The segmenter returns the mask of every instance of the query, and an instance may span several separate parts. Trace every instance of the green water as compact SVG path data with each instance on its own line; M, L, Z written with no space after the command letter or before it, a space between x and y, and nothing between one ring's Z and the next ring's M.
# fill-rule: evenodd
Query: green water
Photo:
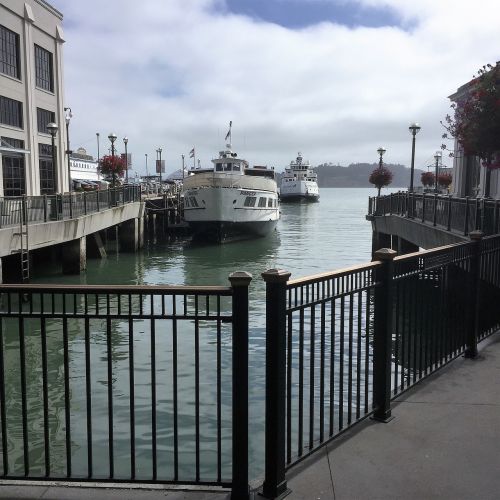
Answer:
M38 283L228 285L227 276L233 271L249 271L254 278L250 288L250 385L251 477L262 473L263 460L265 321L264 284L260 276L263 271L273 268L287 269L295 278L370 261L371 227L365 218L369 198L375 191L367 189L322 189L320 202L312 204L282 204L282 216L276 231L265 238L222 245L193 245L182 239L149 241L139 254L115 253L111 242L107 259L100 260L89 259L86 272L79 276L62 276L48 265L33 281ZM115 474L126 478L130 467L130 453L128 367L128 325L114 320L112 327ZM147 478L151 476L151 398L149 321L134 321L137 476ZM106 324L99 320L91 320L93 458L95 475L106 477L108 470L107 365ZM169 322L159 321L156 335L158 458L159 478L172 478L173 420L171 368L172 343ZM84 327L83 321L71 323L69 330L69 357L73 475L86 476L87 466ZM51 321L47 326L47 345L49 364L50 435L52 468L55 475L64 473L65 441L64 388L64 359L60 321ZM215 445L214 368L215 344L212 332L202 330L200 337L200 463L202 479L212 479L216 456ZM192 479L195 458L193 439L194 419L193 338L187 333L179 336L179 472L181 478ZM19 363L19 340L15 324L6 319L3 324L4 333L8 438L11 473L23 474L22 436ZM28 392L30 462L33 474L43 474L43 416L41 384L40 329L36 322L26 328L26 357ZM227 328L222 334L222 477L230 477L231 345Z

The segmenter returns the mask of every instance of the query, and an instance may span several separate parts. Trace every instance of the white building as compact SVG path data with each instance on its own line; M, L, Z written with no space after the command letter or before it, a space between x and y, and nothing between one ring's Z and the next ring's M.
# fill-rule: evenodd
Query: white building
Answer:
M0 192L0 196L35 195L68 191L69 185L66 151L66 138L63 96L63 47L62 14L43 0L0 0ZM51 138L46 126L54 121L59 127L55 140L56 168L53 164Z

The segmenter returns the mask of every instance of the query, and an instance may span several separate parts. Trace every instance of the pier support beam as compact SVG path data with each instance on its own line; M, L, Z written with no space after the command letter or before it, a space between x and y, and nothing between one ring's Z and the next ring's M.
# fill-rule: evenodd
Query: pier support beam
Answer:
M372 231L372 257L375 253L375 252L382 248L391 248L391 235L377 231Z
M62 244L62 270L64 274L79 274L86 269L86 238L82 237Z
M144 216L137 219L138 225L138 248L141 249L144 247L145 229L145 218Z
M136 252L139 247L139 218L135 218L122 223L119 226L119 235L120 249L125 252Z
M401 237L397 237L397 248L392 248L397 251L399 256L400 255L407 254L417 252L419 251L419 246L412 243L405 239Z
M88 236L87 237L87 253L88 257L99 258L105 258L107 255L105 248L105 244L102 237L100 231L93 234Z

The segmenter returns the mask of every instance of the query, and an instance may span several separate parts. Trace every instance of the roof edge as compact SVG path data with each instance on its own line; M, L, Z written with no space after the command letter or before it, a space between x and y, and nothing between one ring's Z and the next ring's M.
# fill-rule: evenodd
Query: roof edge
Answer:
M62 21L63 19L63 14L56 9L46 1L44 0L35 0L36 4L37 3L48 10Z

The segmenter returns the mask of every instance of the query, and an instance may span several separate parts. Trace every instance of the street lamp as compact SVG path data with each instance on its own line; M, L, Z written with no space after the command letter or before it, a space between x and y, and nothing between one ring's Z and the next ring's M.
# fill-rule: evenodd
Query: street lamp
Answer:
M382 168L383 164L383 160L382 158L386 151L386 149L379 147L377 150L377 151L379 155L379 168Z
M146 177L149 177L148 168L148 155L146 152L145 156L145 160L146 172Z
M70 107L65 107L64 110L66 113L65 117L66 127L67 143L67 147L66 154L67 152L68 172L69 192L73 191L72 190L71 170L70 161L70 156L72 152L70 149L69 128L70 121L73 116L72 111Z
M409 191L413 193L414 171L415 149L415 140L416 134L420 131L421 127L420 128L419 124L414 122L409 126L409 130L412 135L412 148L411 165L410 184Z
M128 160L127 147L128 143L128 139L129 138L125 137L123 139L125 151L125 162L126 182L128 185L128 167L129 165Z
M52 158L52 165L54 181L54 193L57 193L57 180L58 176L57 175L56 160L55 143L55 139L58 129L58 124L51 122L46 127L49 132L51 136Z
M161 189L162 177L162 170L161 159L162 149L160 146L156 151L159 159L159 163L158 167L159 173L160 189Z
M185 161L185 155L183 154L181 155L182 159L182 177L184 181Z
M439 164L442 157L442 153L441 151L437 151L434 156L435 162L435 192L438 193L438 182L439 168Z
M111 153L113 160L113 167L114 165L115 150L114 143L117 138L117 135L113 133L110 133L108 136L109 141L110 139L111 145ZM112 176L112 186L114 189L115 185L115 173L113 169Z

